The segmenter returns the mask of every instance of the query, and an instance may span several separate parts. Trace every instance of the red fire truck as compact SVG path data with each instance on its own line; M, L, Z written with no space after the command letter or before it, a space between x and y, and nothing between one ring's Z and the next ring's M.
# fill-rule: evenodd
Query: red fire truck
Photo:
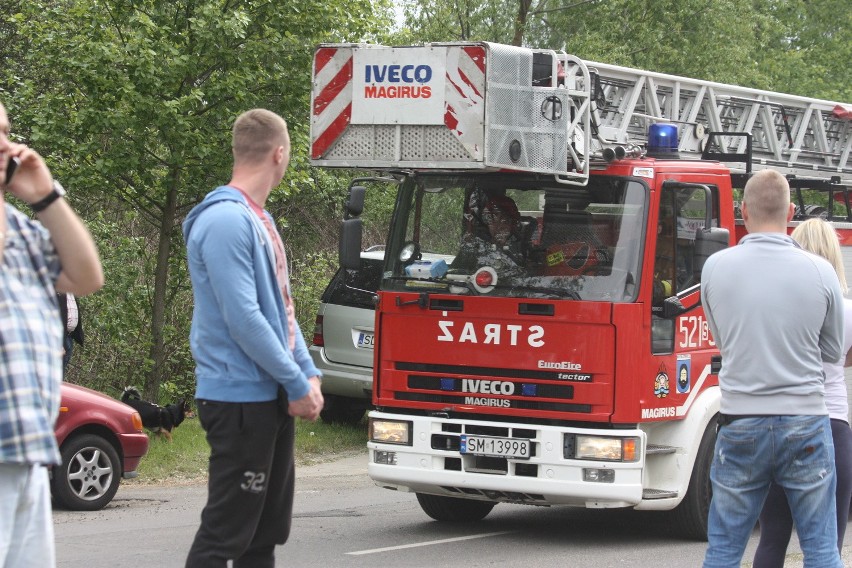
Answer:
M700 305L700 273L709 254L734 244L744 233L737 200L751 171L770 166L789 175L797 210L792 226L811 215L833 221L848 245L852 235L849 195L851 127L847 105L584 61L561 52L483 43L438 43L412 47L321 45L315 53L310 159L318 166L371 170L398 185L376 310L373 387L369 434L369 474L379 486L415 493L425 513L438 520L480 520L498 503L671 510L678 528L689 538L704 538L711 491L709 477L720 397L717 381L720 358ZM364 179L350 187L341 236L341 263L348 268L358 268Z

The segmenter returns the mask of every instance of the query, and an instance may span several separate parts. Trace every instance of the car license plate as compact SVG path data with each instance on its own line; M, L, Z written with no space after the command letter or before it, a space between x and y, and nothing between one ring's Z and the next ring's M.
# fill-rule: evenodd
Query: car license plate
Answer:
M529 459L531 456L531 442L527 439L461 435L460 440L460 453L463 454L494 457L507 457L519 459Z
M357 347L361 348L372 349L374 348L374 332L358 332L357 343Z

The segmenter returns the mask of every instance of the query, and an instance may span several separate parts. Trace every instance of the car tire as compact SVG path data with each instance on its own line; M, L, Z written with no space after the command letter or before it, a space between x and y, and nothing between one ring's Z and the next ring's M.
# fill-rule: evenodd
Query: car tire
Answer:
M423 511L429 516L437 521L456 522L472 522L484 519L495 506L495 502L440 496L418 493L416 497Z
M324 407L320 414L321 419L326 423L333 424L342 424L354 426L360 423L367 408L365 403L356 399L332 395L324 395Z
M51 483L51 490L57 505L70 510L91 511L100 510L112 500L117 491L121 476L121 462L115 449L105 438L92 434L81 434L66 440L60 450L62 458L62 464L54 467Z

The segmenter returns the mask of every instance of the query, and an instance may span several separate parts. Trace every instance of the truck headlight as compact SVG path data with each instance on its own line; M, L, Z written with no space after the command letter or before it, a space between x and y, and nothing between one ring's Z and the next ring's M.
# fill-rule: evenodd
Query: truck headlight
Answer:
M571 459L630 462L638 461L639 455L640 441L638 437L616 437L568 434L564 440L564 458Z
M411 445L411 435L412 423L408 421L377 419L370 418L369 425L370 440L374 442L403 445Z

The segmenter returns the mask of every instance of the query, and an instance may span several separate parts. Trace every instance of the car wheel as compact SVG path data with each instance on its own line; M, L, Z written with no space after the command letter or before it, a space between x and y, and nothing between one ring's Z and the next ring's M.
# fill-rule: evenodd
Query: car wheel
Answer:
M113 446L102 437L92 434L76 435L64 443L61 449L62 464L54 468L51 484L52 493L58 505L71 510L92 511L101 509L111 501L117 491L121 475L120 459Z
M495 506L495 502L441 496L417 493L416 497L423 511L432 518L439 521L454 522L472 522L484 519Z
M331 424L339 424L356 425L360 423L366 410L366 404L360 400L333 395L324 395L325 404L320 416L323 422Z

